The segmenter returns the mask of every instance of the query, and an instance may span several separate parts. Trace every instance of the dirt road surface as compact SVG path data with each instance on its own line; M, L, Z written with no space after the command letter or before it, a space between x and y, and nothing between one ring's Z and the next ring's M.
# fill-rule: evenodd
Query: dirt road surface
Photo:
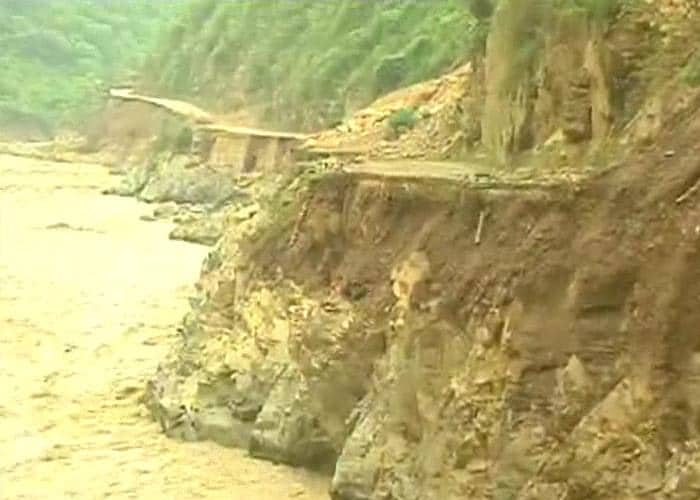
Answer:
M199 246L168 240L169 224L139 221L139 216L151 210L133 200L99 195L99 190L117 181L98 166L52 163L0 155L0 500L123 499L191 499L312 500L327 498L327 480L303 472L249 459L244 453L205 443L183 444L166 439L137 401L147 377L152 374L171 342L207 249Z

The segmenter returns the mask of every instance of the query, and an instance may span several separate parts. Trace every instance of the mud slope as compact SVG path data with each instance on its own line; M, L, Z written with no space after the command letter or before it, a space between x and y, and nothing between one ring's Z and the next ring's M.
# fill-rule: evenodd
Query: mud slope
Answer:
M269 219L232 225L206 261L199 284L200 298L184 322L184 336L149 386L149 405L171 436L206 439L249 449L254 456L333 472L333 498L342 500L495 498L500 499L691 499L700 496L700 340L697 333L700 322L700 145L700 117L692 105L674 118L673 128L660 131L655 145L631 155L616 169L579 185L512 191L479 190L431 180L368 179L360 175L328 174L313 178L303 189L281 193ZM179 403L192 409L186 421L171 418Z
M272 461L321 470L331 475L334 500L516 499L521 500L688 500L700 498L700 283L700 144L700 90L686 79L697 18L687 12L667 16L649 2L624 8L605 31L585 17L550 9L531 21L521 2L500 2L488 38L483 88L464 94L481 109L466 124L479 118L480 144L499 160L503 171L482 185L467 175L443 175L449 168L424 161L416 169L404 160L353 165L334 173L307 172L271 198L250 218L228 219L223 236L205 262L193 306L183 324L181 337L148 386L147 403L169 436L190 440L212 440ZM354 134L360 143L377 138L390 114L388 110L335 131L316 138L319 150L358 145L335 140ZM545 28L538 53L524 70L512 73L523 41L514 28L530 30L534 22ZM521 157L533 164L529 185L507 186ZM440 119L414 130L434 145ZM546 166L563 173L554 184Z

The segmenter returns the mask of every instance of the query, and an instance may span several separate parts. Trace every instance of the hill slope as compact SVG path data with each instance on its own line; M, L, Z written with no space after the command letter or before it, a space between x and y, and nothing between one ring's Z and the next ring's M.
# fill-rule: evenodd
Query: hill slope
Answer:
M99 103L101 85L124 76L127 69L139 67L160 27L179 10L171 6L167 9L154 2L131 0L108 3L96 0L73 1L69 0L4 0L0 4L0 74L0 135L26 137L50 135L55 128L76 124Z
M169 95L188 99L196 95L204 107L219 106L221 110L232 111L243 106L257 108L256 119L263 123L302 129L317 129L341 119L351 111L390 90L436 76L482 48L485 32L481 24L469 12L463 0L446 0L436 4L431 2L359 2L355 0L328 2L303 1L233 2L218 2L214 0L195 0L181 16L161 45L148 67L159 68L158 74L150 74L150 85Z

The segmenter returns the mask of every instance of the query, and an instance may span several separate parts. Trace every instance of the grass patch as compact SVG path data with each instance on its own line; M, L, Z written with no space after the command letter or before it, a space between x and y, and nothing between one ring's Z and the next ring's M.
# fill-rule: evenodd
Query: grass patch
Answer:
M572 10L579 11L594 20L600 22L607 22L613 19L619 11L622 6L624 0L564 0L563 3L564 7Z
M689 60L682 70L681 75L683 82L692 87L696 87L700 86L700 53L696 52Z

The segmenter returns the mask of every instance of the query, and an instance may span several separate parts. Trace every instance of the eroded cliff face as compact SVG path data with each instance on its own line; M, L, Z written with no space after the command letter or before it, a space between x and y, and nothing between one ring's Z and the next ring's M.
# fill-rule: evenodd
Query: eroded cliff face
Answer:
M495 14L486 63L486 96L482 118L482 141L505 160L514 152L545 147L553 140L585 150L613 146L615 166L585 180L525 189L423 179L309 170L282 186L272 183L257 198L259 209L230 211L225 221L223 235L203 265L198 296L183 323L181 340L149 384L145 400L167 434L187 440L207 439L247 449L255 456L332 473L331 496L337 500L402 499L636 500L649 499L690 500L700 497L700 308L700 91L683 80L678 66L667 68L647 44L663 39L670 59L686 63L691 51L681 39L695 23L691 7L667 1L622 11L615 27L606 31L598 24L559 13L516 10L517 2L503 2ZM511 81L514 69L500 66L517 45L508 30L533 14L550 26L524 76ZM666 19L651 14L660 5ZM499 80L512 90L500 93Z
M642 106L651 104L661 88L679 75L694 50L693 40L697 27L697 1L624 2L536 2L532 4L515 0L502 0L494 13L486 50L484 88L485 95L482 125L483 143L501 164L507 164L518 153L555 143L571 157L565 162L569 168L576 165L574 159L589 151L599 149L608 139L627 128Z
M683 119L683 135L673 125L657 137L663 147L633 154L618 169L580 185L528 191L483 191L437 183L382 181L331 173L302 181L277 196L278 209L228 226L229 230L205 263L200 284L201 297L184 323L182 342L149 386L148 403L170 435L247 447L254 456L332 471L334 499L400 498L405 499L494 498L545 499L696 498L700 491L700 404L697 400L700 347L697 339L700 255L700 201L697 196L700 117L695 110ZM475 240L480 217L483 221L478 245Z

